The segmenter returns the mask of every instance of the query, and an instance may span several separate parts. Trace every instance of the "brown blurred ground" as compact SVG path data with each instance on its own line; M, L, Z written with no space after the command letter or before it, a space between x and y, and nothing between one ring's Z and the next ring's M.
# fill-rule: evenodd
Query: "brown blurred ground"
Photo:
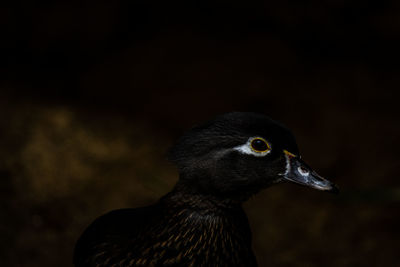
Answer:
M288 184L267 189L246 204L254 236L254 246L260 266L399 266L398 254L400 193L399 172L400 129L398 111L399 66L397 52L399 46L400 16L396 3L323 1L270 3L265 1L235 2L215 2L177 1L166 3L132 1L96 2L22 2L1 8L3 40L1 45L0 132L0 252L1 266L71 266L74 242L87 225L99 215L112 209L150 204L171 189L177 178L176 170L165 159L165 151L184 130L217 114L234 110L261 112L283 122L293 130L305 160L320 173L339 184L342 194L335 196Z

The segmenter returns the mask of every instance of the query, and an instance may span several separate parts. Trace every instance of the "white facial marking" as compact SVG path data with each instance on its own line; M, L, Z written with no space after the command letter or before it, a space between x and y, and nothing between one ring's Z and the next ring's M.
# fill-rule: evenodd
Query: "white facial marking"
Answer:
M238 151L243 154L252 155L258 157L263 157L270 153L272 151L269 149L266 151L262 152L258 152L254 151L251 147L251 141L258 137L250 137L246 143L235 147L232 149Z
M287 175L290 171L291 167L290 166L290 160L289 156L285 154L286 163L285 174L284 172L283 176L287 176ZM282 175L281 173L280 175Z

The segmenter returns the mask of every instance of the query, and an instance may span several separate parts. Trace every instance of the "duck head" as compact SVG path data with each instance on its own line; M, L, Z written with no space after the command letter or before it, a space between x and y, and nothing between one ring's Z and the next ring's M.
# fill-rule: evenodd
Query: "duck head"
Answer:
M286 182L291 182L316 189L331 192L338 192L337 187L331 182L323 178L302 160L293 134L283 125L263 115L252 113L235 112L225 114L217 117L213 120L192 129L182 136L170 150L169 155L170 160L176 164L179 170L180 178L178 184L183 185L188 190L198 193L212 195L222 198L243 201L259 191L271 185Z

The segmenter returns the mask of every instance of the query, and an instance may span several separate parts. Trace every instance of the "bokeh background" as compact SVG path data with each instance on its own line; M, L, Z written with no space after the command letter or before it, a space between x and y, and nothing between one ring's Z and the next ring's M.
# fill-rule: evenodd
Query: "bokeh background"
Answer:
M185 130L218 114L231 111L257 111L280 121L293 130L304 159L320 173L338 184L342 192L337 196L289 184L271 187L245 204L254 235L254 247L260 266L399 266L400 183L399 176L400 127L398 110L400 77L399 63L400 6L398 1L260 1L206 1L143 1L135 0L97 1L22 1L2 4L0 16L1 33L0 70L0 266L72 266L72 253L75 241L89 223L103 213L113 209L151 204L172 188L177 179L177 170L165 160L165 151Z

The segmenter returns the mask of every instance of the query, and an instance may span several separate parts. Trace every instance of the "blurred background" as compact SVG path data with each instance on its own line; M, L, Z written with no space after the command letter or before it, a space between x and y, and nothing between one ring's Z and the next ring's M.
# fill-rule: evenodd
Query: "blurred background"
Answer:
M398 254L400 193L399 171L400 127L398 114L400 75L398 51L400 46L400 2L322 0L312 1L206 1L141 1L137 0L95 1L21 1L2 4L0 16L1 34L0 57L0 257L2 266L72 266L72 253L75 241L90 222L103 213L113 209L151 204L172 188L177 179L177 171L165 158L166 149L186 130L221 113L232 111L253 111L265 114L284 123L294 132L304 159L317 171L340 186L342 192L337 196L289 184L270 187L245 204L253 232L254 248L260 266L400 266Z

